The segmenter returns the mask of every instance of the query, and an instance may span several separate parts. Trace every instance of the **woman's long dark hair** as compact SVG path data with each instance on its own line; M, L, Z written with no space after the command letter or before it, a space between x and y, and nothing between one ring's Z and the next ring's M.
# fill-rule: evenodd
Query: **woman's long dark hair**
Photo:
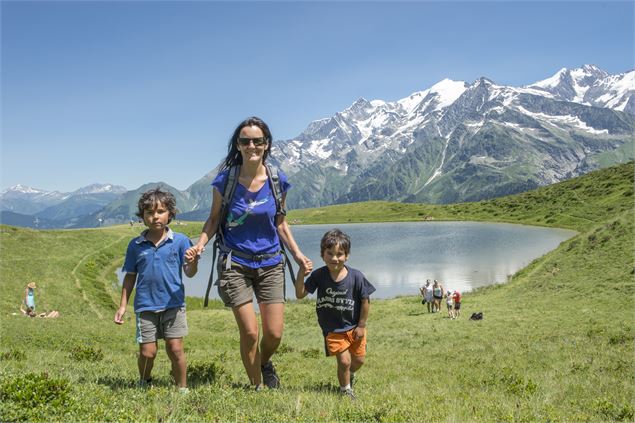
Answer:
M220 169L222 171L236 165L242 165L242 156L237 147L237 144L240 132L244 127L255 126L261 129L269 147L268 149L264 151L263 158L263 164L271 152L272 136L268 126L262 119L253 116L246 119L239 124L234 131L232 136L229 141L228 146L228 153Z

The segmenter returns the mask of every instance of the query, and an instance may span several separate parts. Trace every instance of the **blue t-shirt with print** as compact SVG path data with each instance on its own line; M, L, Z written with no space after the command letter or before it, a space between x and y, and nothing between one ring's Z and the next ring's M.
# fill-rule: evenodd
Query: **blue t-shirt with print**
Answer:
M328 333L339 333L348 331L356 327L359 321L361 310L361 300L368 298L376 289L365 277L361 271L346 266L348 274L342 281L336 282L331 278L328 268L324 266L312 272L305 282L305 288L307 292L314 293L317 289L316 310L319 324L325 337Z
M280 242L275 223L276 207L275 200L269 180L256 192L251 192L244 186L237 182L235 191L228 209L227 219L221 226L226 247L250 255L256 255L273 254L280 251ZM282 259L281 255L259 261L246 259L233 255L232 261L251 268L259 268L280 263ZM222 194L227 182L229 171L228 169L219 173L211 185ZM285 174L278 170L281 190L284 194L291 187Z
M190 239L186 236L168 229L168 233L165 239L156 247L152 242L146 239L147 230L137 237L130 241L122 271L126 273L137 273L134 307L135 313L146 311L158 311L181 307L185 306L185 292L182 277L185 251L193 245Z

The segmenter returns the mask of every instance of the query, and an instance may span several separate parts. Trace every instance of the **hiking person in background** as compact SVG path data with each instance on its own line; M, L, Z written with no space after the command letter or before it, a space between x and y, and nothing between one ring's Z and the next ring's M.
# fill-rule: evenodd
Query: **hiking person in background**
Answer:
M259 391L262 387L262 380L268 388L279 388L280 380L271 360L280 343L283 331L284 307L284 263L281 241L301 267L311 269L313 264L301 251L294 239L286 219L284 208L286 193L290 186L285 174L278 171L279 185L282 192L279 211L275 197L274 186L265 162L271 151L272 135L266 123L257 117L251 117L239 123L229 141L228 152L220 171L213 182L213 199L210 213L197 244L185 253L188 260L202 253L209 240L216 235L220 252L218 263L218 292L225 305L231 307L239 329L241 358L250 382ZM262 339L258 346L259 332L258 322L253 303L254 293L258 302L262 324ZM225 200L231 175L238 179L230 198ZM225 218L221 216L223 201L227 201Z
M440 311L440 307L441 301L443 298L444 291L443 286L439 283L437 279L435 279L432 287L433 295L433 314L434 312L438 312Z
M136 340L139 345L138 368L140 379L138 385L142 387L149 387L152 383L151 375L158 348L157 339L164 339L168 356L171 362L171 373L181 393L187 393L186 380L186 360L183 339L188 332L185 308L185 291L182 278L183 271L191 279L197 272L197 256L185 263L185 251L193 245L189 238L182 234L173 232L168 226L177 213L175 197L170 193L157 188L143 193L139 199L137 215L143 218L145 225L149 228L129 242L122 271L126 273L122 285L120 305L114 317L114 322L120 325L124 323L123 319L132 290L136 287L134 302L134 310L136 314Z
M428 311L430 314L433 310L432 308L433 306L433 289L429 279L427 279L424 287L421 288Z
M448 316L448 318L453 319L455 318L453 310L454 304L453 296L452 291L448 290L445 295L447 308Z
M37 287L35 282L29 282L25 288L23 303L26 307L26 309L32 312L35 312L35 290Z
M456 289L453 293L454 308L453 312L454 318L458 318L460 315L461 303L462 297L461 293L457 290Z
M422 305L426 304L424 289L423 285L422 287L419 288L420 293L422 298L421 303Z

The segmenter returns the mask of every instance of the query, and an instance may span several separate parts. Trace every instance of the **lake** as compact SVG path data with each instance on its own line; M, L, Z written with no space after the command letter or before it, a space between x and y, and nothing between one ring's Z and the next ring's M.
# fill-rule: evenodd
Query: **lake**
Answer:
M419 295L419 289L427 279L437 279L448 289L466 292L482 286L506 282L508 275L512 275L535 259L554 249L562 242L576 235L576 231L511 224L467 222L407 222L403 223L382 223L292 226L294 237L302 250L313 262L315 269L324 265L320 255L320 239L325 232L335 227L339 228L351 237L352 245L348 265L361 270L377 289L372 298L390 298L402 295ZM212 249L210 243L200 260L198 274L192 279L184 278L187 296L204 296L211 268ZM294 299L294 289L285 269L287 284L287 299ZM212 287L209 298L218 298L217 287ZM294 261L294 271L298 270ZM124 276L119 274L120 282Z

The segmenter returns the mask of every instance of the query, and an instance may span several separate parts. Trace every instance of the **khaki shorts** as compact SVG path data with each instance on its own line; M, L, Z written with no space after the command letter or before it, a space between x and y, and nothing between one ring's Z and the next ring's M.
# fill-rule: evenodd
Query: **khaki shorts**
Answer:
M219 278L217 282L219 295L226 307L235 307L245 303L253 301L253 296L255 295L258 303L285 303L285 296L284 261L276 265L254 269L236 263L232 261L230 269L225 269L225 260L219 260Z
M188 329L186 317L185 307L166 309L160 312L146 311L136 314L137 331L136 336L137 343L146 343L155 342L159 339L169 339L182 338L188 334Z
M348 350L351 355L364 357L366 354L366 330L364 330L364 336L356 340L354 338L354 329L341 333L328 333L325 338L325 351L327 356L335 355L344 351Z

